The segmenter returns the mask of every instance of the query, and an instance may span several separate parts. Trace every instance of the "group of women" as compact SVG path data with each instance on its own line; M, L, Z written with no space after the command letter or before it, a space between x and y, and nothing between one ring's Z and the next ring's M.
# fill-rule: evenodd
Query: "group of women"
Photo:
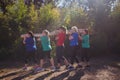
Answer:
M23 39L23 44L25 44L26 49L25 62L25 66L22 68L25 70L27 70L28 65L29 61L34 61L35 63L34 70L33 68L34 72L38 72L46 70L43 67L45 61L44 61L46 57L50 60L51 65L50 69L53 70L59 70L61 66L62 61L63 61L66 67L66 69L72 70L70 69L75 69L74 65L73 65L75 61L77 63L77 67L75 68L79 68L88 67L90 66L88 62L89 62L89 50L90 46L89 39L89 34L88 29L83 29L83 30L79 35L78 28L75 26L73 26L70 31L69 31L67 35L66 33L66 29L63 27L59 27L55 36L56 44L56 57L55 55L56 59L57 65L55 65L55 62L53 57L51 57L51 53L52 47L51 45L49 31L47 30L43 30L41 35L37 36L37 38L35 38L34 33L30 31L26 34L21 36ZM37 54L40 54L40 63L38 64L37 65L36 52L37 50L36 41L40 41L42 46L42 52L39 53L39 51ZM69 37L69 51L68 56L64 56L66 55L65 50L65 45L64 43L66 39L66 35L70 36ZM81 56L80 54L81 62L77 57L78 53L79 54L78 50L80 49L81 51ZM79 40L81 43L81 47L82 49L79 48L80 44L79 46ZM83 65L84 62L87 65Z

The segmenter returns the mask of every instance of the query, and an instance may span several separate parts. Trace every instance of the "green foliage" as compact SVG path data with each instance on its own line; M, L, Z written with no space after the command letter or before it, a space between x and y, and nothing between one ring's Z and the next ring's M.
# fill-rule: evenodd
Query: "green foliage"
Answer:
M109 33L110 34L109 37L110 37L113 44L111 46L114 50L117 54L118 53L120 52L119 50L120 46L119 47L120 41L119 42L120 38L120 34L119 33L120 29L119 25L120 27L120 0L115 7L114 7L112 12L111 13L110 17L111 19L111 23L112 21Z
M120 18L120 4L119 2L113 10L111 14L111 16L116 18Z
M35 11L35 6L32 4L29 9L27 13L26 20L28 28L28 29L33 30L35 29L38 23L38 13L36 9Z
M14 54L14 57L18 56L15 54L18 53L24 53L22 52L24 49L22 44L22 40L20 39L20 35L30 30L34 31L35 33L38 32L40 33L43 29L47 29L51 31L53 31L57 27L65 25L68 29L73 26L75 25L76 26L79 28L88 28L90 31L91 39L90 37L91 43L92 53L96 53L96 54L109 51L119 51L120 37L119 31L120 29L119 27L120 23L120 3L117 4L113 9L113 11L111 11L111 7L113 7L112 5L115 0L92 0L88 0L88 3L85 3L84 0L77 1L79 2L77 5L77 3L73 1L69 6L65 6L65 4L63 8L60 8L56 7L54 3L56 3L55 1L51 1L45 2L45 5L36 7L36 5L35 4L31 4L28 6L24 4L24 0L20 0L11 2L13 0L2 0L0 3L0 9L3 11L0 11L0 37L1 35L0 42L0 56L5 57L3 54ZM52 50L53 55L51 56L56 56L54 55L55 51L55 45L54 40L52 40L53 52ZM1 4L4 3L5 5ZM66 47L67 50L66 51L69 49L67 48ZM68 45L68 40L67 43Z
M13 17L14 17L15 21L17 21L19 24L21 20L22 19L26 16L27 8L25 4L24 5L24 0L18 0L18 4L17 2L16 4L7 6L8 16Z
M7 13L7 11L6 7L9 5L12 5L16 2L13 0L0 0L0 9L3 13L3 14Z
M84 9L80 7L76 8L75 7L71 8L72 7L68 7L60 9L60 11L61 15L59 16L61 16L60 21L60 23L59 24L67 26L69 28L75 25L76 26L79 28L87 28L89 26L90 22L91 22L93 21L88 21L89 19L87 15L88 15L88 13L84 11Z
M50 4L46 5L40 8L40 10L34 8L36 7L32 4L28 7L24 4L24 0L18 0L15 4L11 5L7 5L6 8L7 11L6 14L5 14L1 12L0 15L0 23L1 21L0 26L1 24L0 33L1 38L0 40L1 44L0 47L1 53L0 51L1 56L3 51L4 54L4 50L2 49L8 49L7 53L12 53L13 56L13 53L15 58L15 53L19 52L20 53L24 53L22 52L21 51L22 48L19 48L24 46L20 45L21 43L22 45L21 39L19 38L21 34L25 33L25 32L30 30L40 32L40 28L42 30L47 28L50 25L54 25L54 24L59 18L59 11ZM4 33L4 37L3 35Z
M54 7L50 4L47 5L40 8L39 19L39 23L41 24L40 27L41 25L43 29L49 28L47 26L54 24L55 21L56 23L59 18L59 14L60 15L57 9L56 8L52 8Z

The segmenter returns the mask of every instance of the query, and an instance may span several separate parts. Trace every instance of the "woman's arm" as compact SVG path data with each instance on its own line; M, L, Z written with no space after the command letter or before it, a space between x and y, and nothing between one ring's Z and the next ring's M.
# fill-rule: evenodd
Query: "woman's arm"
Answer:
M71 34L69 37L69 40L72 40L73 38L73 36Z
M55 40L58 40L60 38L57 36L56 35Z
M19 37L23 38L23 44L26 44L25 39L26 41L26 34L23 34Z
M79 35L78 37L81 42L82 40L82 36Z
M37 40L37 41L41 41L41 39L40 38L44 35L40 34L36 34L35 36Z
M23 44L26 44L25 39L26 41L26 37L24 37L23 40Z
M37 37L37 41L41 41L40 36L38 39Z

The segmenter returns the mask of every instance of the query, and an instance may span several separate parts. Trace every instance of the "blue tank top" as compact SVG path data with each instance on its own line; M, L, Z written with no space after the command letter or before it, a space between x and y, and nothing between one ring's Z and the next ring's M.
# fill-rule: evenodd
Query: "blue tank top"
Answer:
M26 45L25 43L26 49L26 51L31 52L31 51L35 51L37 49L36 44L35 38L29 37L28 39L27 37L25 41Z
M74 39L70 40L70 46L77 46L78 44L78 33L74 32L76 33L72 33L71 35L73 38Z

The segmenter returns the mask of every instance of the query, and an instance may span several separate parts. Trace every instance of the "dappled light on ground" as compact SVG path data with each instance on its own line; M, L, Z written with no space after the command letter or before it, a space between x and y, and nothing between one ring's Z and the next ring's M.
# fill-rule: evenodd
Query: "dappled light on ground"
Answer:
M118 80L120 79L119 75L120 73L119 62L118 60L116 61L115 57L112 57L108 58L100 58L94 59L93 57L93 60L91 62L91 67L83 69L78 69L80 68L73 70L69 70L63 69L66 67L64 66L63 65L60 71L52 71L48 69L42 72L34 74L31 70L26 71L22 71L21 68L12 68L12 69L8 67L9 68L2 68L0 71L0 80ZM29 67L30 69L32 68L30 67ZM105 61L100 61L103 60ZM76 67L76 64L75 65Z

